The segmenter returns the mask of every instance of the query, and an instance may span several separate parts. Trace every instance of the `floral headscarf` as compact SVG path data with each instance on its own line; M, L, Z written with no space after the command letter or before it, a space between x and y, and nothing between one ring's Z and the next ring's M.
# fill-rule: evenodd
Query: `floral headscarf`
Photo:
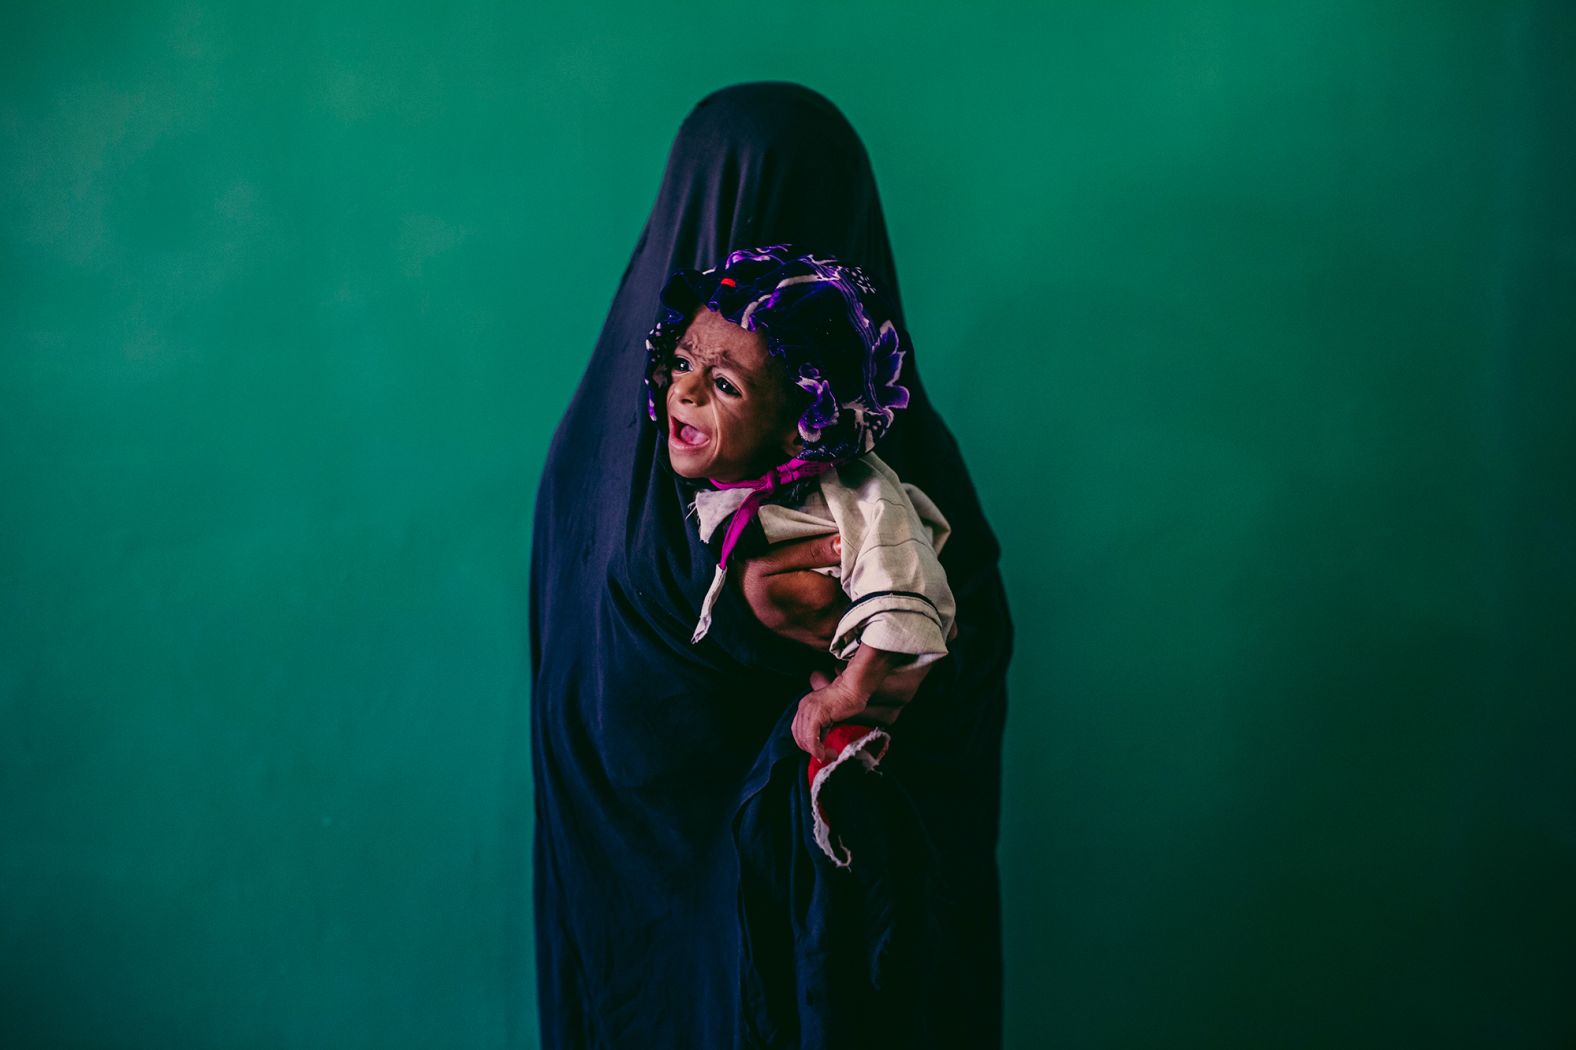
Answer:
M910 392L897 382L905 352L893 315L861 269L833 258L804 253L787 244L732 251L721 266L702 271L686 269L674 273L661 291L662 313L646 339L648 417L658 422L660 406L664 408L670 358L696 307L703 304L746 330L762 332L769 353L782 359L808 404L797 424L804 446L798 457L807 461L840 462L869 452L892 425L895 411L908 405Z

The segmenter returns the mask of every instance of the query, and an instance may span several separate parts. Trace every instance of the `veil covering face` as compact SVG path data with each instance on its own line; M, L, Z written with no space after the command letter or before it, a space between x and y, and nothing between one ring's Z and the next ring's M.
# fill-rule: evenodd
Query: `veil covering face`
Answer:
M701 100L680 127L653 211L629 261L587 369L554 435L536 500L530 598L538 1000L544 1047L994 1045L1000 1041L1000 923L995 859L1005 678L1013 634L996 564L998 552L955 442L928 399L912 352L901 376L911 400L881 443L881 458L934 499L954 529L941 557L958 602L958 635L896 724L881 776L853 773L836 787L837 827L857 858L852 869L835 869L814 845L803 754L790 736L795 706L824 657L766 631L731 586L722 594L707 639L691 646L694 612L717 564L687 514L690 484L669 469L662 434L646 420L645 341L664 283L676 269L713 267L735 246L799 243L858 264L886 294L906 331L888 236L868 158L856 133L827 98L793 83L730 86Z

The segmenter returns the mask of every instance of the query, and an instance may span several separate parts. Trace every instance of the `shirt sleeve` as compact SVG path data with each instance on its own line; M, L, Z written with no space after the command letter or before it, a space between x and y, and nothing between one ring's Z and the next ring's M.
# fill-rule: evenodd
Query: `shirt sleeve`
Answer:
M955 617L955 601L931 540L935 526L923 520L894 472L872 454L842 465L835 474L822 475L821 491L843 539L842 583L853 603L837 625L830 651L844 661L863 643L884 650L912 655L914 667L936 661L947 653L945 639Z

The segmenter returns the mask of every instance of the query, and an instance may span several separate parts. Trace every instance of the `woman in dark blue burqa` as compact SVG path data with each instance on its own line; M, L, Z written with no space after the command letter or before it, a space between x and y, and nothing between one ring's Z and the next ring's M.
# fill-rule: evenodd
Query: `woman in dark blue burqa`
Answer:
M958 635L904 709L880 775L841 771L832 800L834 826L855 857L852 869L836 869L813 843L804 755L789 735L794 708L827 656L764 628L738 590L726 590L704 643L690 645L695 611L717 563L686 517L686 492L661 455L661 433L645 419L644 338L657 314L659 289L675 269L714 266L731 248L790 242L861 264L902 315L897 278L870 163L858 136L828 99L795 84L759 83L728 87L700 101L679 129L655 207L629 261L592 358L551 445L535 511L531 590L533 768L536 793L535 890L539 1003L544 1047L993 1046L1000 1041L1001 947L996 861L1001 740L1011 628L997 567L998 550L954 440L928 399L912 351L902 377L912 400L881 445L880 456L934 499L955 529L941 557L958 602Z

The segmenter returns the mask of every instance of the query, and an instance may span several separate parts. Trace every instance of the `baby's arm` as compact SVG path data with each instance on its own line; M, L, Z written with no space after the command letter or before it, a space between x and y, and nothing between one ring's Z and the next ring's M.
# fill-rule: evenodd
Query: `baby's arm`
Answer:
M935 533L945 539L946 522L925 496L919 494L935 523L923 518L895 474L873 455L840 471L836 487L822 483L829 507L844 537L843 583L853 602L840 621L830 648L834 656L848 661L838 675L801 699L794 721L794 736L801 749L826 762L833 758L821 742L822 734L834 724L847 721L890 721L870 716L871 699L891 690L891 676L925 668L945 655L954 628L955 602L936 554Z
M839 660L849 660L864 646L910 656L915 667L930 664L946 655L946 643L955 615L955 600L936 552L950 530L928 498L911 486L904 486L888 466L871 455L840 470L836 484L822 484L829 508L844 538L842 582L852 601L835 630L830 650ZM923 517L910 492L928 509Z

